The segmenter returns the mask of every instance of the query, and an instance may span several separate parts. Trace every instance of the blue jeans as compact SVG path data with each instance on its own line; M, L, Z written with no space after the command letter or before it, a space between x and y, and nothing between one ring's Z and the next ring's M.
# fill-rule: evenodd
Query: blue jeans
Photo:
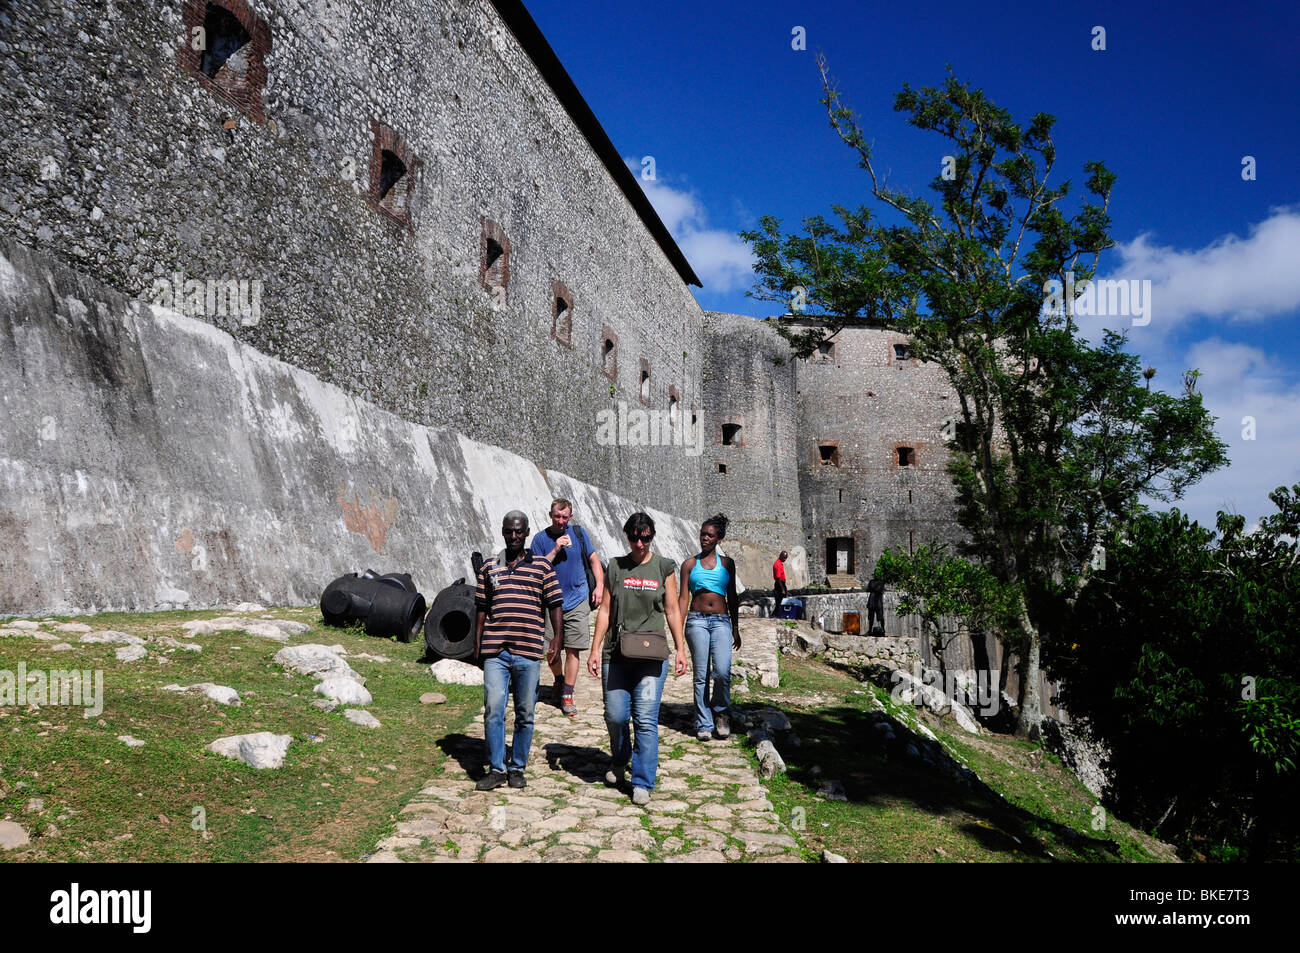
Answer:
M685 638L692 657L694 693L696 712L696 731L713 732L715 712L726 712L730 706L730 689L733 642L733 632L730 619L726 614L703 613L692 611L686 617ZM710 674L713 680L712 705L709 700L709 684Z
M525 769L533 735L534 713L540 670L540 660L524 658L504 649L499 655L484 657L484 731L491 771L506 772L505 715L508 694L512 688L515 710L515 722L509 772L521 772Z
M610 737L611 763L615 769L631 763L631 783L634 788L654 789L658 762L658 716L669 664L667 660L661 662L612 658L601 667L606 722ZM635 731L635 743L629 736L628 723L630 717Z

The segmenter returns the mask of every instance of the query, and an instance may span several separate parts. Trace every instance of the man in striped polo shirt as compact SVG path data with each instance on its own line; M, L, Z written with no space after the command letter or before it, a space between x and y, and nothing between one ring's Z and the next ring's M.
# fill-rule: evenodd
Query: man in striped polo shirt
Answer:
M529 527L527 516L514 509L503 518L502 533L505 549L483 565L476 584L476 644L484 672L484 731L490 766L489 773L476 784L477 790L491 790L508 782L511 788L524 788L524 773L531 745L541 661L545 652L548 662L561 651L563 627L562 614L563 595L550 560L534 555L525 548ZM508 773L505 757L505 712L508 693L513 695L516 718ZM550 612L554 637L549 648L545 648L545 612Z

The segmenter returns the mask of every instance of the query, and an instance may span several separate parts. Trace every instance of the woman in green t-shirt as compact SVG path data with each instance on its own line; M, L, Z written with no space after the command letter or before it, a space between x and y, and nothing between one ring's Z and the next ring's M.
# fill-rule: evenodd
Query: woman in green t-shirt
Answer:
M612 759L605 780L611 787L621 783L624 769L630 762L633 803L647 804L655 785L658 759L658 716L669 663L663 634L666 623L676 649L674 675L679 678L687 669L681 612L678 597L675 562L650 550L656 529L650 516L639 511L628 518L623 529L631 548L628 554L610 560L605 573L605 596L600 605L587 666L592 676L601 678ZM626 657L620 647L620 637L627 633L660 635L635 639L637 654L655 654L652 647L663 641L663 659ZM634 742L628 731L629 717L634 727Z

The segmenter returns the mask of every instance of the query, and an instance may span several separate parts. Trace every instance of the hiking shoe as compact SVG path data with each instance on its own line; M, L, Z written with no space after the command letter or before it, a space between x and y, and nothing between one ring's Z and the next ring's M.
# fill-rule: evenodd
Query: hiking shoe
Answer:
M725 739L729 737L731 731L729 719L729 715L725 712L715 713L715 731L719 739Z
M651 799L650 792L646 789L638 787L633 789L632 800L634 804L643 806L649 803Z
M611 766L607 771L604 778L606 786L617 787L623 783L623 778L624 768Z
M491 771L476 783L476 790L483 791L493 790L509 782L506 772Z
M563 695L561 702L562 713L567 716L575 717L577 713L577 708L572 695Z
M703 729L697 730L697 740L704 742L710 741L712 738L711 732Z
M522 772L510 772L508 778L509 787L518 789L526 787L526 780Z

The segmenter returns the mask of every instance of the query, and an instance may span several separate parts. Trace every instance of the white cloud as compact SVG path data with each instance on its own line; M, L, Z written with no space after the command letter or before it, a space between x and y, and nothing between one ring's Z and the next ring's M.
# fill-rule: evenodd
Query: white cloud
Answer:
M1165 388L1172 393L1181 385L1181 371L1186 368L1198 368L1202 373L1198 385L1208 409L1218 418L1216 429L1219 437L1227 443L1230 466L1213 473L1189 490L1184 499L1172 504L1211 528L1218 509L1245 515L1248 526L1275 509L1266 495L1278 486L1291 486L1300 481L1300 383L1264 349L1214 337L1195 342L1183 352L1182 359L1157 359L1158 381L1165 376ZM1254 421L1254 439L1246 439L1247 417Z
M1133 334L1135 340L1141 337L1161 337L1192 316L1242 321L1284 316L1300 308L1300 208L1278 208L1264 221L1251 227L1249 238L1227 235L1202 248L1182 251L1153 243L1148 232L1116 247L1121 261L1099 278L1149 280L1151 284L1151 324ZM1089 324L1119 326L1129 325L1128 321L1094 320Z
M679 241L680 245L706 289L711 292L721 292L752 285L754 260L750 247L733 233L720 230L704 230L686 233Z
M660 179L644 179L640 177L641 161L625 157L624 161L637 174L639 183L653 206L709 292L726 292L752 283L753 256L749 246L733 232L707 228L707 211L694 193L667 185Z

